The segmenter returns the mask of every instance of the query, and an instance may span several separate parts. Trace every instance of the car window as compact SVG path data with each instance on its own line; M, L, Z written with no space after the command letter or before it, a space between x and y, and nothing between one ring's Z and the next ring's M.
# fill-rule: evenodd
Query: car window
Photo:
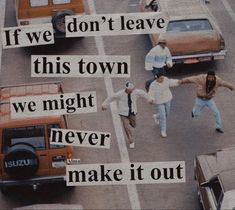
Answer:
M42 125L39 125L35 126L24 127L14 128L8 128L3 130L3 151L6 152L12 145L20 143L26 143L32 145L34 148L38 150L45 149L44 127L43 125Z
M53 0L53 4L66 4L71 3L71 0Z
M198 31L213 30L213 29L210 23L207 19L197 19L195 20L184 20L174 21L170 21L167 27L167 31L170 32L172 31L177 32L181 32Z
M47 129L48 127L48 138L50 142L51 129L54 128L60 128L60 125L58 124L52 124L48 125ZM49 141L49 148L53 149L56 148L62 148L65 146L63 145L59 145L51 144Z
M213 194L217 204L218 206L220 202L223 195L223 192L222 187L220 183L218 178L216 178L210 182L210 187L212 194Z
M40 6L44 6L48 5L48 0L30 0L30 6L35 7Z

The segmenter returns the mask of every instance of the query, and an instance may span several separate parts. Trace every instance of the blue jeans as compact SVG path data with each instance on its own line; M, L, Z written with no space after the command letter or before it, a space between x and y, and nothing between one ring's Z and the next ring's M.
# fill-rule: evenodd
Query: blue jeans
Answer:
M159 121L160 127L161 132L166 132L166 119L169 115L170 113L171 101L161 104L157 104L156 107L156 116Z
M193 114L195 117L200 115L200 114L205 106L207 106L209 109L213 117L216 129L217 128L222 128L221 117L220 118L220 113L213 99L205 100L201 99L197 97L195 103L195 105L193 109Z

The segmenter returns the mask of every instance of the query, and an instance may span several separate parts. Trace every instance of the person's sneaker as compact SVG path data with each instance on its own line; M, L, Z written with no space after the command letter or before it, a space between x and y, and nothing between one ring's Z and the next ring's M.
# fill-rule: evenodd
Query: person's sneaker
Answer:
M216 128L216 131L219 133L224 133L224 131L220 128Z
M153 117L155 124L159 125L159 121L156 114L153 114Z
M191 117L194 118L195 117L193 112L191 112Z
M161 132L161 136L164 138L168 137L167 136L166 132Z
M131 142L129 146L132 150L135 146L135 143L133 142L132 144Z

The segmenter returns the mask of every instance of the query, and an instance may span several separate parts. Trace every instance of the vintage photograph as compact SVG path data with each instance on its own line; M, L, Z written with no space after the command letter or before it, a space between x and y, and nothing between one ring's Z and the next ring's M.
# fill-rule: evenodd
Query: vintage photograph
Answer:
M187 210L235 210L235 204L235 55L235 0L0 0L0 191L0 210L41 209L88 209L121 210L126 209Z

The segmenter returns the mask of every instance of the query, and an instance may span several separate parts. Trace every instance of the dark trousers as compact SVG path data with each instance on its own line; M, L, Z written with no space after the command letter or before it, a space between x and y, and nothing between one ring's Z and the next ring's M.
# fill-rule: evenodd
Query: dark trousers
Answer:
M164 67L160 68L156 68L154 67L152 71L153 77L153 78L146 81L145 84L145 88L148 93L149 89L149 88L151 84L155 79L155 75L159 73L163 73L161 74L165 75L165 68Z
M136 116L131 114L132 115L126 116L120 115L123 126L128 139L129 143L133 143L134 141L133 135L132 132L132 128L135 128L136 126Z
M164 75L165 75L165 68L164 67L160 68L157 68L153 67L152 73L155 78L155 76L156 74L161 73Z

